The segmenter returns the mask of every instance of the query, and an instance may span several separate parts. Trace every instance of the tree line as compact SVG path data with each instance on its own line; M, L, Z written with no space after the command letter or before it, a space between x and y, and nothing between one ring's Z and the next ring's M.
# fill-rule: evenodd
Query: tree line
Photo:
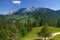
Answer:
M31 31L33 27L40 27L44 25L45 24L50 25L48 26L53 26L49 24L47 23L49 22L47 22L43 19L42 18L38 20L33 20L32 22L31 18L29 18L25 21L27 22L22 23L18 21L16 21L13 19L8 20L4 17L6 16L2 16L1 18L0 16L0 40L19 40L23 37L29 32ZM58 17L56 24L54 26L56 25L56 27L60 27L60 19Z

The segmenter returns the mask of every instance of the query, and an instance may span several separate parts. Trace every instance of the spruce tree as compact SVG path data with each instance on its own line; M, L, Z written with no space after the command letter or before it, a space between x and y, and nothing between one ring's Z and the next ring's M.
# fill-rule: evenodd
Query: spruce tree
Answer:
M60 27L60 21L58 17L57 26L58 27Z
M38 35L43 37L45 39L43 40L48 40L46 38L50 37L51 35L51 33L49 29L45 24L44 27L43 26L41 30L38 34Z

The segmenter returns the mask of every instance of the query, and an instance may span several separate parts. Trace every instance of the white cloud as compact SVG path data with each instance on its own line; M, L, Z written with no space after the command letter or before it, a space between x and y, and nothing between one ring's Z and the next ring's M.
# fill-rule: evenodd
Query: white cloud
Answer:
M14 0L16 1L12 1L12 3L17 4L21 4L21 1Z

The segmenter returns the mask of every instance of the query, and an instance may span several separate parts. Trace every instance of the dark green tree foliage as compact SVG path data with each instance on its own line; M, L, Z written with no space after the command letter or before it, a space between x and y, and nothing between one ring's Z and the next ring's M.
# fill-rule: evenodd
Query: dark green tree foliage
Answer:
M17 28L18 29L20 34L22 34L19 36L23 36L22 37L26 35L27 31L26 27L22 24L24 23L20 23L17 21L16 20L15 24Z
M33 23L33 27L39 27L40 26L39 22L35 21Z
M14 23L12 24L11 25L10 31L13 33L11 33L11 37L15 40L19 40L20 36L21 36L17 27Z
M33 25L30 19L29 20L28 18L26 27L28 32L32 30L33 26Z
M16 25L12 23L10 24L8 20L5 19L5 17L1 17L0 20L0 40L14 40L12 39L16 40L20 40L19 37L20 39L20 34L18 29L17 29Z
M22 36L25 36L27 34L27 30L26 27L21 27L21 32Z
M46 38L51 36L51 33L48 27L45 25L46 26L42 27L41 31L37 34L40 36L41 36L46 40Z
M57 26L58 27L60 27L60 21L58 17Z
M41 17L40 24L39 22L40 26L43 26L44 25L44 21Z

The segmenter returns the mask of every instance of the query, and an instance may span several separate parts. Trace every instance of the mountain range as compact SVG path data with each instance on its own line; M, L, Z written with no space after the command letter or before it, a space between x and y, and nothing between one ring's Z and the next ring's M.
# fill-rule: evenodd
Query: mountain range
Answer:
M37 13L39 13L47 15L49 14L52 15L60 16L60 10L55 10L57 11L47 8L39 8L32 7L28 8L21 8L15 12L11 14L14 15L21 15L25 14L29 15L33 15Z
M21 8L16 11L12 12L9 12L9 14L4 16L7 21L11 22L16 21L16 22L25 23L28 19L32 21L33 23L34 21L39 23L39 22L42 18L44 21L44 23L49 23L47 24L54 26L52 25L57 26L54 24L57 24L57 20L60 19L60 10L54 10L47 8L39 8L32 7L28 8ZM1 15L0 17L2 17Z

